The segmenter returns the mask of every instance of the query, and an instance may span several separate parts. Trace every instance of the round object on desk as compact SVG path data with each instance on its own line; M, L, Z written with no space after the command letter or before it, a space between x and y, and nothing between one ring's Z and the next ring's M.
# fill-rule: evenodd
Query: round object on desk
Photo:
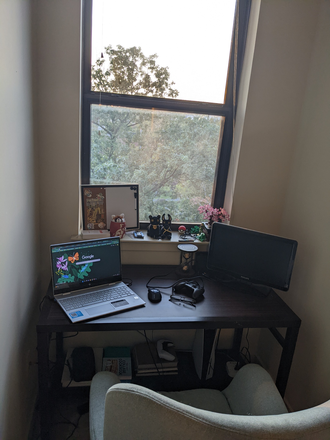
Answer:
M195 271L193 267L194 255L194 254L198 249L199 248L195 245L191 244L179 244L178 247L181 253L180 256L180 264L176 271L176 273L182 277L189 277L193 275L194 275Z
M178 247L179 250L183 252L189 253L193 253L197 251L198 249L199 248L195 245L191 244L179 244Z

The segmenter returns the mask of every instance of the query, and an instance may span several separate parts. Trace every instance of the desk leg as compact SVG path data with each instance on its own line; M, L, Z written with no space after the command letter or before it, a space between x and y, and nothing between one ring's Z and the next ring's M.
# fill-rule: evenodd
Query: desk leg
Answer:
M50 381L49 364L49 333L38 333L37 336L38 358L38 370L39 392L39 402L40 424L41 433L40 433L42 440L49 440L50 411L49 405L50 397L49 385Z
M55 372L53 377L52 375L52 389L57 393L62 389L62 385L61 380L63 372L63 368L65 360L65 357L63 349L63 333L57 331L56 336L56 359Z
M282 397L284 397L290 371L294 353L297 339L299 331L299 327L297 328L287 328L285 337L283 343L283 347L276 381L276 385Z

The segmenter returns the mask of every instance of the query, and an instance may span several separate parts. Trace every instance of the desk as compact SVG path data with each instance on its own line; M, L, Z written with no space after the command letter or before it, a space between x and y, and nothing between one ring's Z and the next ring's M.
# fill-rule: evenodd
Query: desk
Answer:
M39 376L39 393L41 416L42 439L48 439L49 408L50 394L49 347L51 334L56 332L56 352L58 363L63 365L63 332L76 332L140 330L175 329L204 329L204 341L206 349L204 358L209 359L212 338L216 329L235 329L234 346L239 349L243 328L268 328L282 347L282 352L276 380L276 384L282 396L285 392L301 321L297 316L273 290L267 296L246 294L229 288L211 280L204 278L205 292L205 299L197 305L194 310L173 304L163 294L163 300L157 304L150 303L147 298L146 282L155 275L165 275L174 270L172 266L123 266L123 277L133 280L132 289L146 301L146 306L123 313L86 322L72 324L57 304L52 301L45 301L37 325L37 333ZM156 279L151 284L168 286L174 278L167 277L168 281ZM60 367L54 381L59 385L61 376ZM279 332L278 328L285 328L285 337Z

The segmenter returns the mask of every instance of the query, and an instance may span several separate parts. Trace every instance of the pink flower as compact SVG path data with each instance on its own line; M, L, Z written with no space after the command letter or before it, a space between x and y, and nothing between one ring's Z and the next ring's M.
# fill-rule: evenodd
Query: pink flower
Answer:
M205 220L209 220L207 221L211 224L214 222L221 222L225 220L229 220L230 216L229 215L224 208L214 208L210 205L209 204L205 204L198 207L198 209L199 213L203 214L204 221Z

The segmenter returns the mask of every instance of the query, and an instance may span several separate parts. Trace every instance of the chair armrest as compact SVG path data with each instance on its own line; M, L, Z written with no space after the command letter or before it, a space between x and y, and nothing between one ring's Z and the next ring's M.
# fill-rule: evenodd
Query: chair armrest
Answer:
M107 390L114 385L120 382L118 376L110 372L104 371L98 373L93 377L90 390L89 415L90 434L91 440L103 440L104 415L105 405L105 398Z
M283 414L288 412L285 404L273 380L267 371L259 365L255 364L248 364L241 368L227 388L223 392L233 413L237 415L268 415Z

